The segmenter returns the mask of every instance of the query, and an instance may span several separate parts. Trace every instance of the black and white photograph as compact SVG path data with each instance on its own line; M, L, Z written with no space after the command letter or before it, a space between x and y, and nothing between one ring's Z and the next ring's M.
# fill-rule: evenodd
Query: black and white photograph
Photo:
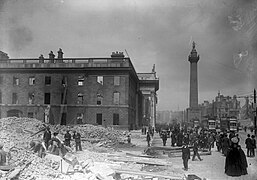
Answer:
M257 180L257 160L256 156L257 116L257 0L0 0L0 180Z

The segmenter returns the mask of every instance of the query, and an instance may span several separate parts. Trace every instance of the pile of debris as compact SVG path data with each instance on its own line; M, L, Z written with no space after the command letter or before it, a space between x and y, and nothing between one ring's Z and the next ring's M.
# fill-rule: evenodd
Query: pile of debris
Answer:
M111 128L105 128L101 126L97 126L88 124L83 124L85 125L65 126L61 126L59 125L55 126L51 126L52 131L58 131L62 137L63 137L67 130L80 132L82 141L87 141L93 143L97 143L99 147L100 146L105 147L110 147L114 148L116 146L120 144L123 144L127 142L127 138L128 132L124 131L115 130Z

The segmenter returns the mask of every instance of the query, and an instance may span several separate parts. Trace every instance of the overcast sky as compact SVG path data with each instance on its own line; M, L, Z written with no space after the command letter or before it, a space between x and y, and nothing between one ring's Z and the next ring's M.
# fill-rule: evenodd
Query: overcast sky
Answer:
M257 84L256 71L256 60L257 42L252 39L257 34L255 17L257 13L256 0L217 0L213 1L199 0L69 0L0 0L0 50L8 53L10 58L38 58L41 53L47 58L51 49L56 55L59 48L63 49L65 57L110 57L112 51L127 51L137 72L150 72L155 63L157 75L160 79L160 88L158 92L158 110L182 110L188 107L189 101L189 67L188 56L192 48L192 41L196 41L196 48L201 57L198 66L199 102L214 99L218 92L228 96L249 94Z

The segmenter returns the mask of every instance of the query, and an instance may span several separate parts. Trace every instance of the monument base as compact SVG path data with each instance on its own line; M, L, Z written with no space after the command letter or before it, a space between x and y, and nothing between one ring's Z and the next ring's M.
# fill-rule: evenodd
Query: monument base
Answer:
M201 121L201 109L199 108L187 108L187 121L190 126L193 127L199 126L199 124Z

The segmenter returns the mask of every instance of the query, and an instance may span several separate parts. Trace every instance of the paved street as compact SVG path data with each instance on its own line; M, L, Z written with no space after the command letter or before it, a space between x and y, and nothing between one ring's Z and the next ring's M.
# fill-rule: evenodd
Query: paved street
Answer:
M247 158L248 164L248 175L246 175L239 177L231 177L227 176L224 172L225 161L225 157L219 152L216 151L216 147L212 149L212 154L210 155L202 156L203 160L204 161L192 161L192 159L189 160L189 170L184 172L186 173L184 174L194 174L200 177L201 178L205 178L209 180L227 180L231 179L250 180L256 180L257 178L257 158ZM182 159L181 157L173 157L169 159L173 162L174 166L174 168L182 169L183 168ZM246 152L245 143L244 145L245 138L247 134L244 132L240 132L239 134L241 141L240 139L240 144L245 153ZM153 146L162 146L162 141L158 135L159 134L156 134L153 141ZM167 146L171 146L170 138L168 138L167 142Z

